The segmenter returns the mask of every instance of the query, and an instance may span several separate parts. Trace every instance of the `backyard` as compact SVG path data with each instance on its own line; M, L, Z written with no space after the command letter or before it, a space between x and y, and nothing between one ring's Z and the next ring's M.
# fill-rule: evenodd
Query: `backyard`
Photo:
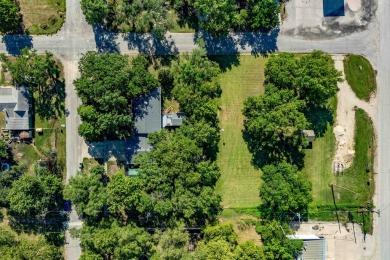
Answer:
M245 55L239 56L213 56L212 59L218 62L225 71L220 76L220 81L222 89L222 94L220 102L219 118L221 122L221 134L220 149L217 161L221 171L221 176L217 184L217 191L222 197L222 204L224 208L250 207L254 207L258 206L260 202L259 193L261 171L253 167L251 163L251 156L242 137L243 120L242 109L244 101L247 97L263 93L264 70L265 58ZM236 65L231 66L233 60Z
M20 11L22 15L23 24L26 30L30 34L52 34L57 32L62 26L65 20L65 15L66 9L65 4L65 0L20 0L19 3L20 7Z

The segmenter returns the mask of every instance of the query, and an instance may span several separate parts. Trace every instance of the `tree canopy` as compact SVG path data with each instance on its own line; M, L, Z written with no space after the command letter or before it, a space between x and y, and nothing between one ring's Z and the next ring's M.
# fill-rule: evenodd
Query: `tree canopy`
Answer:
M150 143L155 149L137 158L140 167L138 172L142 185L144 194L142 200L145 207L144 212L150 212L149 222L159 225L173 221L182 221L187 225L198 225L214 219L220 211L220 197L214 193L214 188L217 180L220 174L216 163L202 160L202 150L196 146L196 142L181 134L165 131L150 135Z
M19 8L15 0L0 0L0 33L8 33L13 32L19 29L20 25L19 12Z
M96 219L102 212L104 207L107 203L108 195L104 186L105 176L104 168L100 166L96 166L91 169L90 173L78 172L76 176L71 178L68 185L64 188L64 199L71 200L75 207L77 212L81 215L89 218Z
M52 245L48 243L41 237L36 240L29 239L17 237L17 236L14 232L1 228L0 229L0 252L1 258L6 260L17 259L31 259L44 260L49 259L58 260L62 259L59 249Z
M280 89L289 89L293 90L298 98L305 101L310 106L318 107L326 105L328 99L336 94L338 90L337 84L341 79L341 75L339 71L334 68L334 64L332 58L327 54L321 51L312 51L314 52L298 57L291 53L281 53L277 55L272 55L266 65L265 72L265 77L267 82L272 84Z
M65 96L64 83L61 75L61 71L59 66L54 58L52 53L46 51L44 55L38 55L36 50L28 49L27 47L21 50L21 55L12 61L4 55L0 57L6 70L10 71L15 87L22 85L29 87L30 91L37 94L37 98L34 99L34 110L41 118L48 119L56 118L58 116L62 115L64 108L64 100Z
M133 135L133 125L132 104L134 99L149 92L153 88L158 86L158 82L154 78L148 71L148 62L146 58L142 56L138 56L131 61L131 67L129 64L128 57L118 54L98 54L95 52L89 52L80 60L79 67L81 77L74 82L77 92L83 103L77 110L83 123L79 127L79 133L88 141L101 141L106 138L111 139L123 139Z
M114 30L119 29L133 31L142 33L151 32L158 38L162 39L166 31L173 27L173 22L172 17L168 11L166 2L162 0L151 0L129 1L113 1L91 0L81 0L81 7L86 17L86 19L90 24L95 25L99 24Z
M260 211L262 219L282 219L292 216L290 215L300 214L303 218L307 216L308 210L308 205L312 200L310 183L298 172L297 167L286 163L280 163L277 165L268 165L262 168L263 173L262 178L263 182L260 189L261 202Z
M268 86L265 93L261 96L250 97L245 101L243 112L246 118L244 122L244 133L249 149L254 155L254 163L257 164L277 162L285 160L289 162L294 162L300 154L304 146L307 145L307 140L301 131L309 125L303 112L305 108L305 102L297 98L292 90L282 89L284 90L277 90L272 86Z
M84 226L81 231L81 244L83 251L81 259L138 259L145 255L149 256L154 252L152 236L142 228L136 226L131 224L124 226L120 226L116 223L107 224L100 227Z
M200 15L200 22L201 28L215 36L222 35L226 35L235 23L235 18L237 7L234 0L194 0L194 6L198 11Z
M55 175L47 174L49 175L37 176L23 175L18 180L14 181L10 190L7 196L11 210L16 213L22 215L36 215L49 210L58 209L62 204L62 192L63 186L60 180Z

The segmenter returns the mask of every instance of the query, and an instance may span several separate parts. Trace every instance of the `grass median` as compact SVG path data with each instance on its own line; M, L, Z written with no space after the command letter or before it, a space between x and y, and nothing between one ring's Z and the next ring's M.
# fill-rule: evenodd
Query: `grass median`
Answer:
M344 67L346 79L358 98L363 99L361 100L369 101L371 94L376 91L376 76L374 71L369 61L365 58L359 55L347 55L344 61Z

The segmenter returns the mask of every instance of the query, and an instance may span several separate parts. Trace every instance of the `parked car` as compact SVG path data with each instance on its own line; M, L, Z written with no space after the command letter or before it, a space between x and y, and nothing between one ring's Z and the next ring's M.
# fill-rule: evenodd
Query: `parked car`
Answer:
M64 200L64 211L69 212L72 210L71 205L71 201L70 200L66 200L65 202Z

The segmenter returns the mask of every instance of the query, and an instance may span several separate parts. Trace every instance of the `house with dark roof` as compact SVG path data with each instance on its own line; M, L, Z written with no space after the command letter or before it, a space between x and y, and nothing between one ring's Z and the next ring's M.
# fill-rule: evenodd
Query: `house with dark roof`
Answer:
M17 87L0 87L0 111L3 111L5 114L6 124L5 129L10 130L30 130L32 127L31 95L30 94L27 87L23 86Z
M132 176L137 176L137 166L134 162L135 156L152 150L152 148L149 143L148 134L162 130L161 97L161 92L160 88L154 88L150 93L139 98L133 102L133 119L135 130L134 136L126 140L126 153L127 175Z

